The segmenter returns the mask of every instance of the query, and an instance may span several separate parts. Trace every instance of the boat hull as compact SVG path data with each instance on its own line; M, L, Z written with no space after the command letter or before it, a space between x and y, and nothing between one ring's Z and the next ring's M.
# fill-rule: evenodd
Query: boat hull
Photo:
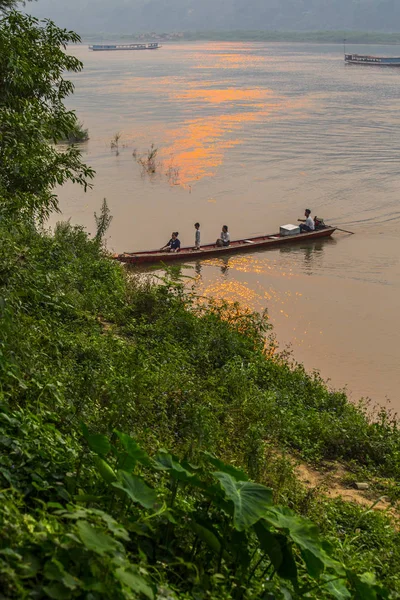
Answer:
M278 234L274 234L233 241L228 247L219 247L214 244L204 246L199 250L189 247L182 248L179 252L163 252L156 250L145 252L114 254L113 258L121 262L125 263L138 265L143 264L153 264L176 261L196 261L203 258L219 257L256 250L274 248L278 246L285 246L306 241L313 241L317 239L326 238L330 237L337 228L331 227L327 228L311 232L294 235L282 236Z

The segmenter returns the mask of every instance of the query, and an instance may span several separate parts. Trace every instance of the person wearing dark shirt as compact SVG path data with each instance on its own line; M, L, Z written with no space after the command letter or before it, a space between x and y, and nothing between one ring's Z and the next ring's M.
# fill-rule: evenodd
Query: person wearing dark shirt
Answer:
M172 232L171 238L167 244L159 250L161 250L161 251L165 250L171 252L178 252L180 249L180 241L178 238L179 233L177 232Z

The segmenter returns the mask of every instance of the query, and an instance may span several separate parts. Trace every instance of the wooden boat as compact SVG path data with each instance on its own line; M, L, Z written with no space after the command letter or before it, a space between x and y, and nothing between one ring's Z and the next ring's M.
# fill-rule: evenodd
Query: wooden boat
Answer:
M232 241L228 247L221 247L214 244L203 245L198 251L192 247L182 247L179 252L169 252L157 250L134 252L135 253L126 252L119 254L114 254L113 258L122 262L139 265L139 264L168 262L179 260L192 261L204 258L209 258L225 256L230 254L256 250L274 248L278 246L288 245L306 241L312 241L317 239L330 237L336 229L336 227L327 227L310 232L291 235L282 235L279 233Z
M161 45L158 43L147 43L143 44L116 44L96 45L92 45L88 48L93 51L106 51L129 50L155 50L161 48Z
M389 66L400 67L400 57L384 57L364 55L354 54L345 54L344 60L346 64L368 65L379 66Z

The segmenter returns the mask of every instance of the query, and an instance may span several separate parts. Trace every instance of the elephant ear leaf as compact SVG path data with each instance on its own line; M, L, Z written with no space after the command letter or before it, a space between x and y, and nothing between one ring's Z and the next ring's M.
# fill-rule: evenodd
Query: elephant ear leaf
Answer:
M111 446L109 441L106 436L99 434L90 434L87 427L84 423L81 423L81 430L85 439L86 439L88 445L91 450L100 456L105 456L111 451Z
M272 505L272 491L265 486L247 481L236 481L230 474L222 472L216 472L212 474L218 479L227 499L233 503L234 509L233 523L235 528L239 531L243 531L254 525L257 521L263 517L268 506Z
M297 581L297 568L293 554L292 545L287 536L279 533L270 531L262 519L254 525L254 529L258 538L261 548L269 557L278 575L284 579L291 580L295 585Z
M231 465L227 465L212 454L208 452L203 452L203 456L217 469L221 472L227 473L232 476L234 480L241 481L248 481L247 475L241 470Z
M119 471L118 476L118 481L111 483L114 487L124 491L129 498L134 502L139 504L145 508L149 509L153 507L157 499L156 492L146 484L142 478L124 471Z
M347 600L352 597L351 593L350 593L345 584L345 580L337 579L333 578L332 575L325 574L321 578L326 581L325 587L333 597L337 600Z
M134 592L135 599L139 593L144 596L150 600L153 600L155 596L154 591L151 586L135 566L127 570L121 567L116 570L115 574L122 584L127 587Z
M193 485L201 485L194 471L188 463L183 463L174 455L162 449L160 449L154 459L156 469L168 472L172 478L182 482L189 483Z
M86 549L93 551L98 554L103 555L109 553L114 553L118 547L118 543L110 536L86 521L79 520L76 526L79 536Z
M287 507L282 507L270 506L265 513L264 518L267 523L279 529L286 531L291 539L300 549L309 574L313 577L318 577L327 568L334 570L339 575L344 575L345 573L341 564L329 555L319 535L318 529L314 524L300 516L297 515Z
M152 467L153 465L152 461L148 455L138 444L132 437L117 430L115 432L119 439L126 453L132 460L134 465L138 462L147 467Z

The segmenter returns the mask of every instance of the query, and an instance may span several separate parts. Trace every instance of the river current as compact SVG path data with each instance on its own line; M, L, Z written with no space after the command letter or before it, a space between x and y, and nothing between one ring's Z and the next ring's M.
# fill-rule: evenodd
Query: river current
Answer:
M239 301L244 305L261 311L267 308L281 349L289 347L295 360L302 362L308 370L318 370L333 388L347 387L351 399L367 397L400 410L400 112L399 107L400 69L344 66L342 48L333 45L201 42L168 44L156 51L130 52L91 52L83 45L69 50L84 62L84 71L71 77L77 89L68 103L89 130L90 140L83 145L84 160L97 171L93 189L87 193L70 184L58 191L63 217L94 230L93 215L105 197L113 215L107 247L118 252L154 248L166 244L172 230L177 230L184 245L194 243L194 221L201 222L202 243L214 241L226 223L233 239L278 231L280 224L295 223L307 207L330 223L355 232L355 236L337 232L332 240L202 262L182 270L195 278L200 292ZM360 53L393 54L393 47L349 48ZM148 172L146 158L154 143L155 173ZM110 148L117 132L120 136L117 147Z

